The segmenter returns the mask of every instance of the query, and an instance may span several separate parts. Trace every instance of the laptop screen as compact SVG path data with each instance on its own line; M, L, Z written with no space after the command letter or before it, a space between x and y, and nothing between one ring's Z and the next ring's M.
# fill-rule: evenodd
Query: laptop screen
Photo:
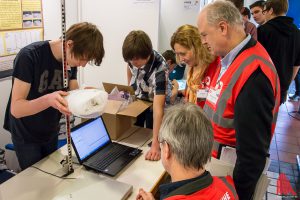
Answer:
M74 145L77 151L80 160L82 160L89 156L99 149L105 145L110 142L110 139L105 126L101 117L100 117L83 124L82 127L80 124L79 126L72 129L71 136Z

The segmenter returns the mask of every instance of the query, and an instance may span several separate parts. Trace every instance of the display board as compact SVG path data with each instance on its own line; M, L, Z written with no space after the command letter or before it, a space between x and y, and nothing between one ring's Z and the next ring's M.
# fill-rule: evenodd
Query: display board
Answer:
M42 4L42 0L0 0L0 78L4 78L10 76L12 72L13 62L15 56L20 50L20 49L29 44L34 42L43 40L43 25Z

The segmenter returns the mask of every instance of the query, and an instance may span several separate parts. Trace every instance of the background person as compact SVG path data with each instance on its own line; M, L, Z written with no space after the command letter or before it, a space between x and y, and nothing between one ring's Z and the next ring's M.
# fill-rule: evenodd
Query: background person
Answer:
M266 20L263 12L264 6L265 1L264 0L260 0L258 1L257 1L250 5L249 7L251 11L251 13L255 22L259 25L258 27L265 23Z
M243 15L244 27L245 33L249 34L251 35L253 39L257 40L257 29L255 25L251 22L249 21L251 17L250 11L247 7L243 7L241 11L242 17Z
M174 51L172 50L166 50L162 55L165 59L167 63L169 66L169 80L172 81L175 79L178 80L183 79L185 68L186 67L185 64L178 65L176 61L176 55Z
M288 88L291 82L295 77L298 71L300 64L300 31L293 22L293 18L285 16L288 10L288 0L269 0L265 2L264 12L267 22L263 25L262 25L258 31L258 41L262 44L269 54L276 68L279 78L280 82L281 94L281 98L280 103L284 103L286 101Z

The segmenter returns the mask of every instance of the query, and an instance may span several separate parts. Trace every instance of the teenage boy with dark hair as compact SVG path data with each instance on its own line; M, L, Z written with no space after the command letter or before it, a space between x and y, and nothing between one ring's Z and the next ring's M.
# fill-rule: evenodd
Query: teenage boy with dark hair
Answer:
M260 0L258 1L257 1L250 5L249 7L251 11L251 13L253 17L253 18L258 25L259 23L259 26L265 23L266 20L263 12L264 5L265 1L264 0Z
M4 124L4 128L11 132L12 140L21 169L25 169L57 149L59 122L62 114L71 114L64 96L68 96L68 92L63 90L62 45L62 39L36 42L29 45L20 50L15 59L12 78L12 91L7 106ZM66 61L69 68L69 85L68 90L78 89L77 76L77 66L84 66L89 62L100 65L104 56L103 37L101 33L95 25L87 22L83 22L72 25L66 32L66 40L64 44L66 48Z
M146 119L146 128L153 128L153 138L151 148L147 153L145 157L148 160L160 160L160 151L158 139L158 133L164 113L165 102L170 101L171 89L170 83L168 80L168 68L165 59L157 52L153 50L151 41L148 35L144 31L138 30L136 31L131 31L126 37L123 43L122 50L124 60L127 62L127 71L128 85L132 85L135 90L135 94L138 98L146 100L153 101L153 108L146 111L142 116L138 117L136 125L143 126Z
M288 0L267 0L265 3L264 12L267 22L258 29L258 41L262 44L269 54L275 66L280 80L281 98L280 103L282 104L286 101L287 93L289 86L291 82L295 77L298 71L300 64L300 31L293 22L293 18L285 16L288 10Z

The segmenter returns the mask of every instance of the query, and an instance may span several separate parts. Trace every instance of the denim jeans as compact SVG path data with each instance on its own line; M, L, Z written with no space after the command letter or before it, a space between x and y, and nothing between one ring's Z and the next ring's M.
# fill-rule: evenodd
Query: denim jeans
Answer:
M58 138L56 137L50 141L45 143L37 144L20 144L14 143L14 146L15 150L21 169L23 170L27 168L40 160L53 152L58 149L57 148Z
M135 124L136 126L145 127L144 124L146 121L146 128L153 129L153 111L149 108L146 110L138 116Z
M297 74L294 80L295 82L295 90L296 88L295 94L299 96L300 96L300 70L298 70Z

